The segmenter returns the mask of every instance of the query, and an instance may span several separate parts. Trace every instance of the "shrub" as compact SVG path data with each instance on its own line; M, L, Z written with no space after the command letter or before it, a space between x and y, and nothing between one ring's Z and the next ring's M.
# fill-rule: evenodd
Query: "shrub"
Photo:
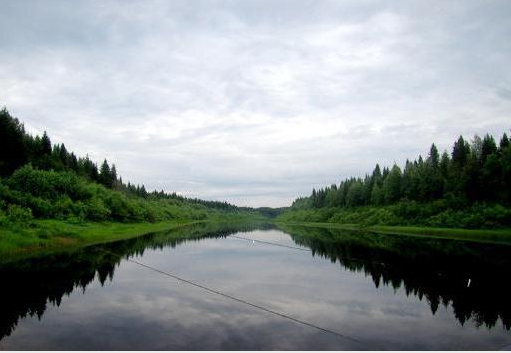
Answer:
M54 217L58 219L64 219L73 214L72 209L73 211L73 203L71 199L69 197L65 196L60 198L54 203L53 208Z
M0 210L0 226L2 226L7 225L9 221L6 214L5 213L1 208Z
M51 202L46 200L39 197L32 197L29 195L27 195L25 204L31 208L35 217L46 218L50 218L54 216L54 210L53 206Z
M101 199L97 197L93 197L85 203L86 209L86 218L91 220L98 221L102 221L107 220L110 216L110 210L106 207Z
M372 209L372 213L360 221L361 224L369 226L372 225L393 225L402 224L405 222L393 212L392 212L390 208L380 208L376 209Z
M494 227L507 227L511 226L511 210L500 205L495 205L490 207L484 207L481 212L484 219L484 226L489 228Z
M121 222L126 221L130 219L130 214L133 215L134 213L131 206L127 201L121 194L116 192L112 192L106 197L104 201L106 206L110 211L111 217L116 220Z
M10 222L18 224L22 224L30 222L33 218L32 212L30 208L20 206L16 205L9 205L7 213L7 217Z

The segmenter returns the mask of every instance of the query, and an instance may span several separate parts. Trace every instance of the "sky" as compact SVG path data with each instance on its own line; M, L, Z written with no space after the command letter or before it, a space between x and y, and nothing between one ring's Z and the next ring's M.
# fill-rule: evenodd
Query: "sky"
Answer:
M406 159L426 155L432 142L449 151L460 134L470 139L475 135L510 133L511 116L511 1L333 1L265 0L253 1L18 1L0 0L0 104L21 120L29 133L40 134L46 130L54 143L62 143L80 156L88 155L100 164L104 158L114 163L123 180L146 185L149 190L157 189L210 200L224 200L242 206L284 206L317 188L371 172L377 162L381 165L404 164Z

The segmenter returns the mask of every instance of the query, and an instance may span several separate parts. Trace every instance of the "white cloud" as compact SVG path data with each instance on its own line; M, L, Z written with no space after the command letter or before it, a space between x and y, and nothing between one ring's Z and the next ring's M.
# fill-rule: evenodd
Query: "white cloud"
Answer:
M46 129L55 142L62 142L81 155L88 153L99 161L106 157L115 162L123 179L198 197L220 199L246 205L285 205L298 195L308 194L312 187L339 182L343 177L368 173L376 162L388 164L426 153L432 141L447 149L458 135L490 132L498 135L509 128L511 72L506 69L511 58L509 4L497 1L483 2L366 2L246 1L240 2L166 1L52 3L4 1L0 17L0 87L2 102L36 134Z

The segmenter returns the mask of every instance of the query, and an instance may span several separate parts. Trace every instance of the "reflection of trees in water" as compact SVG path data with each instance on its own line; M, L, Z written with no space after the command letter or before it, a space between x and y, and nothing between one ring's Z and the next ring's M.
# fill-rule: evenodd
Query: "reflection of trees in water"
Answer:
M46 309L47 305L59 306L64 295L70 295L77 287L85 292L87 285L97 277L102 286L109 279L113 279L115 269L121 261L119 257L98 249L101 248L123 256L142 256L146 249L162 249L169 246L174 247L185 241L197 241L204 238L226 237L237 232L271 228L273 226L249 224L242 225L228 224L201 224L175 229L168 232L153 233L142 237L96 246L87 247L73 252L34 258L0 266L0 277L2 284L0 295L1 306L0 313L0 339L11 334L20 319L29 316L41 318Z
M494 327L500 318L506 330L511 330L511 306L510 302L511 292L507 283L511 270L511 248L506 246L432 239L357 233L331 229L288 227L283 228L289 233L297 244L309 247L314 255L318 255L339 263L348 270L362 272L371 277L377 289L380 285L391 286L395 289L403 288L407 295L414 295L421 300L426 299L434 315L440 305L451 306L455 316L463 325L470 318L479 326L484 325L488 328Z
M0 328L0 338L10 334L17 324L19 319L28 316L36 316L40 319L45 311L48 304L59 306L64 295L68 295L76 288L80 286L83 290L95 277L97 269L103 284L106 277L112 277L116 263L108 263L100 256L88 250L82 250L73 254L52 256L41 259L33 259L24 261L23 268L1 268L0 275L3 285L3 289L0 294L1 305Z
M500 246L471 244L460 242L355 233L317 228L284 227L296 243L311 248L313 256L320 255L352 271L362 272L371 277L376 287L383 285L397 289L402 287L408 295L415 295L421 300L426 299L434 315L440 305L452 306L455 316L462 324L470 319L489 328L494 327L500 318L507 330L511 327L511 307L507 300L511 294L505 283L511 271L511 248ZM174 247L185 241L198 241L204 238L226 237L237 232L250 231L257 229L274 229L272 225L228 225L197 224L193 226L176 229L169 232L155 233L134 239L80 249L76 251L26 260L0 266L0 278L2 282L0 318L0 339L11 334L21 318L28 316L42 316L48 305L59 306L64 295L68 295L77 288L84 290L96 277L102 285L109 279L113 279L115 269L121 261L118 256L99 250L101 248L123 256L143 256L145 249L162 249L166 247ZM468 278L472 283L467 288Z

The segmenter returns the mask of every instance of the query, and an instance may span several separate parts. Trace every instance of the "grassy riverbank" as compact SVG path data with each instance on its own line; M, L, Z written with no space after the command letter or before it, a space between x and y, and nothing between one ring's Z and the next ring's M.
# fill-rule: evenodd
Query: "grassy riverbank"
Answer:
M511 229L483 230L475 230L452 228L424 227L414 226L365 226L354 224L323 223L319 222L275 222L278 224L285 225L309 227L317 227L334 229L364 231L383 234L394 235L399 235L419 237L426 237L468 241L511 245Z
M9 227L4 227L0 228L0 257L16 257L43 252L71 248L132 238L140 236L147 233L167 230L195 223L199 221L170 221L155 223L121 223L115 222L93 223L81 223L79 224L56 220L32 220L28 226L22 226L18 225Z
M76 248L90 245L134 238L148 233L169 230L201 222L236 222L251 221L247 219L222 219L214 221L179 220L153 223L127 223L111 222L95 223L91 222L77 223L55 220L34 220L26 225L16 225L0 228L0 257L5 260ZM408 226L364 226L353 224L323 223L316 222L274 222L278 225L308 227L370 232L391 235L459 240L475 242L492 243L511 245L511 229L487 230L474 230Z

